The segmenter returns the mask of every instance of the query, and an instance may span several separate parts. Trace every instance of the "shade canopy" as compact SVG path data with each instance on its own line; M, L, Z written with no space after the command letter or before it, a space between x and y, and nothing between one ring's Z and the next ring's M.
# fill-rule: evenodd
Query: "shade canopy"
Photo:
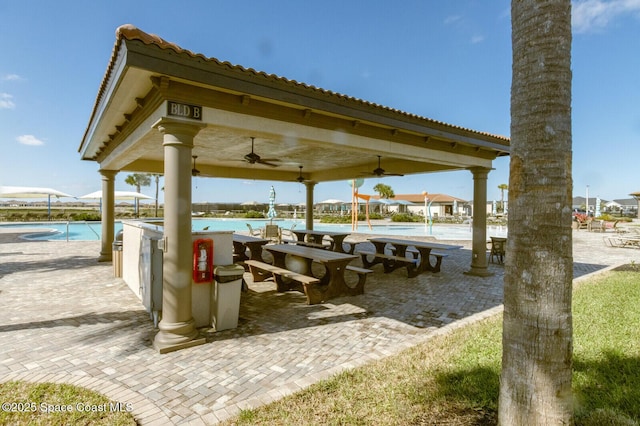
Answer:
M328 199L319 202L316 204L346 204L347 202L337 199Z
M389 205L400 205L409 206L416 205L413 202L405 200L394 200L391 199L386 201L390 201Z
M132 191L114 191L115 199L125 200L140 199L152 199L154 198L147 195ZM85 195L77 198L84 199L102 199L102 192L103 191L99 190Z
M0 198L47 198L51 196L74 198L74 196L54 189L42 187L32 187L10 186L0 186Z

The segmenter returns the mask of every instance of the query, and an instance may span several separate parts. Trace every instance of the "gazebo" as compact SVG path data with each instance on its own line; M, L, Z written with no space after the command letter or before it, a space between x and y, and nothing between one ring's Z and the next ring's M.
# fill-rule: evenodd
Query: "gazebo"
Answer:
M429 119L208 57L190 51L129 25L117 28L115 45L79 150L81 159L98 162L104 196L102 207L103 226L101 260L110 260L113 236L114 184L116 174L120 171L158 173L165 176L164 260L164 293L178 301L167 305L155 343L156 347L187 344L194 335L190 307L189 271L191 262L190 248L191 211L180 207L191 203L192 168L206 177L247 178L274 181L302 181L306 187L306 227L313 229L314 186L323 182L354 179L366 172L383 178L386 171L407 174L468 170L473 179L475 212L470 274L487 275L485 213L487 176L496 157L509 155L509 139Z

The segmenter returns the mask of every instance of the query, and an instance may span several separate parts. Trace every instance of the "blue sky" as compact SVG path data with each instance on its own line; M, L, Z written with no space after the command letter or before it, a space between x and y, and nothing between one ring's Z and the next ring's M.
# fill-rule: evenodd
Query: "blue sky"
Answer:
M207 0L180 2L160 0L60 1L0 0L0 150L0 185L47 186L78 196L100 189L98 163L81 161L77 152L114 45L116 27L129 23L194 52L443 122L500 135L509 136L511 67L510 1L504 0L407 0L400 2L373 0L271 1L247 0L240 2ZM584 196L589 184L589 195L606 199L629 198L628 193L640 190L640 111L640 0L575 0L573 10L573 195ZM273 182L195 178L193 201L267 201L271 184L276 188L279 202L299 203L306 197L300 184ZM373 194L373 186L381 182L391 186L397 194L422 192L445 193L469 200L473 196L471 172L462 171L367 180L359 192ZM496 160L488 182L488 199L500 199L499 183L508 183L509 158ZM350 187L346 181L316 185L315 201L331 198L350 200ZM118 174L116 190L132 190L124 182L127 172ZM151 195L154 188L148 187L141 192Z

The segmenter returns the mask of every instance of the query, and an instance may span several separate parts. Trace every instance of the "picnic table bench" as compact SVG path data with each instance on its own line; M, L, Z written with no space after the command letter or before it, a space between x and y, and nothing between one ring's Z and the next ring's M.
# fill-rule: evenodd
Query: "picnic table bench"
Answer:
M263 281L268 278L273 277L276 283L278 292L284 292L291 289L291 282L297 283L303 286L303 293L307 294L307 298L309 301L309 286L321 282L317 278L295 272L263 262L255 260L246 260L245 264L249 266L250 270L255 281Z
M463 248L458 245L449 245L437 243L390 238L370 238L369 241L373 243L376 249L375 252L365 251L359 252L362 257L363 264L367 269L378 263L383 263L384 273L389 273L400 267L406 267L409 278L415 277L422 273L427 271L435 273L440 272L443 258L449 255L441 252L432 252L432 250L450 250ZM430 256L435 257L435 265L430 262ZM390 254L385 251L388 245ZM369 260L369 256L373 256L373 260Z
M347 295L356 295L363 294L366 277L372 270L349 265L352 260L357 259L358 256L310 247L288 244L277 244L264 247L273 255L274 260L273 265L259 264L249 261L249 265L254 264L256 269L263 269L262 273L255 271L259 280L265 280L265 272L272 274L278 286L278 291L298 290L306 294L308 304L314 304L321 303L331 298ZM286 260L288 256L304 260L298 263L304 270L294 272L287 269ZM321 278L313 277L311 266L313 262L320 263L324 268L324 273ZM345 271L350 271L358 274L358 282L354 285L350 285L345 279Z

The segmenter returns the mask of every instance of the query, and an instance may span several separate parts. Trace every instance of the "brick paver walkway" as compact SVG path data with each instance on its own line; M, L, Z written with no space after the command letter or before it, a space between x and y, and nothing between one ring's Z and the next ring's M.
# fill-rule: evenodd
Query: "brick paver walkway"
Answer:
M131 404L136 418L142 424L214 424L237 414L239 410L268 403L341 371L396 353L442 332L494 314L501 309L503 266L490 265L493 277L483 278L464 275L470 264L470 243L444 260L442 272L408 279L403 269L384 275L379 265L368 278L364 296L338 298L321 305L307 306L303 295L296 292L278 294L271 283L253 283L245 273L251 291L242 294L239 328L208 335L208 344L160 356L150 345L154 334L153 323L137 298L119 278L113 278L112 265L96 263L99 242L22 242L12 235L2 234L0 247L0 381L16 380L66 382L97 390L115 401ZM640 250L604 247L601 234L574 231L575 277L581 276L614 265L640 261Z

